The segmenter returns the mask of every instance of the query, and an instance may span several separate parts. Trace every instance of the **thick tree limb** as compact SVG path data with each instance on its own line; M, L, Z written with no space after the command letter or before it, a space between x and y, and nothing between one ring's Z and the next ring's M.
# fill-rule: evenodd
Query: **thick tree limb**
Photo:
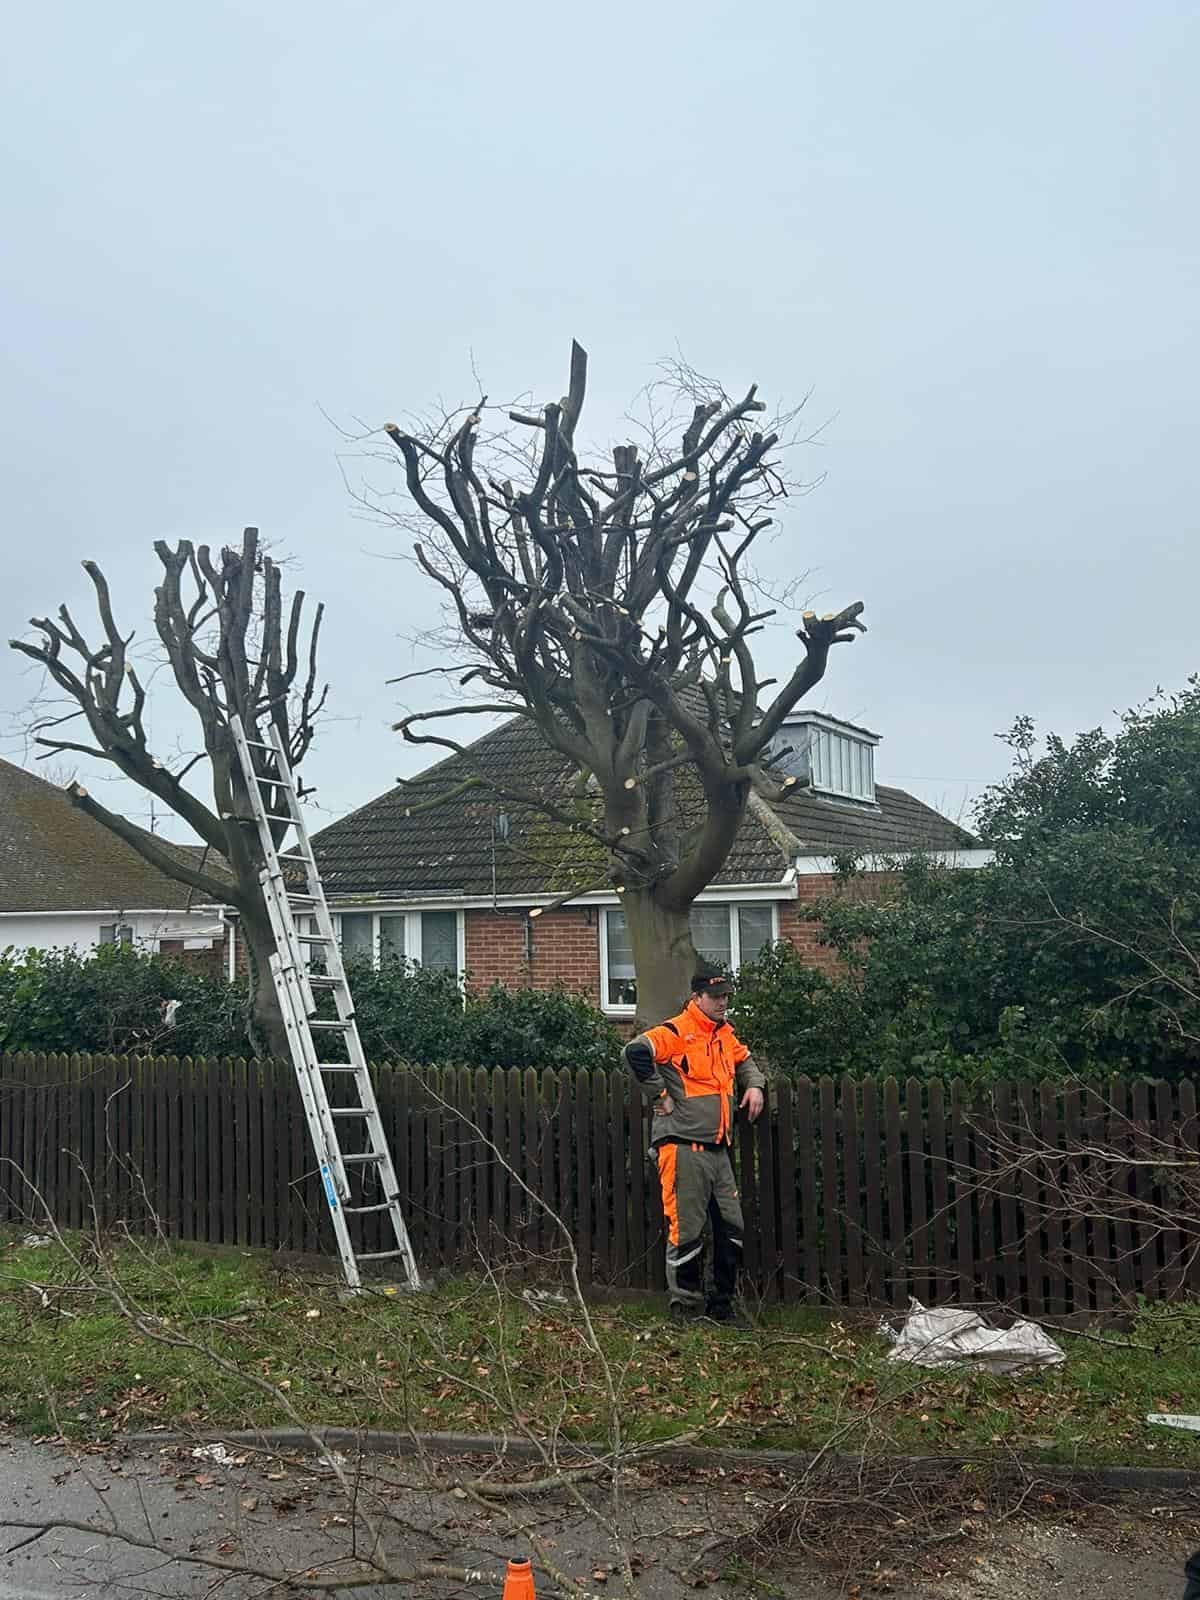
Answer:
M70 802L75 808L97 821L137 852L145 861L168 877L206 894L211 903L219 905L234 902L236 890L229 882L189 866L126 819L102 806L79 784L72 782L65 791Z

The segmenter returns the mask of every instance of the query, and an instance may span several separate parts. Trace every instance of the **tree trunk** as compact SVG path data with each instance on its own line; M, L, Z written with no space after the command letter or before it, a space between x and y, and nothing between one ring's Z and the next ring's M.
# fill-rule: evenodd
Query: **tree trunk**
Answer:
M245 941L249 968L250 1002L247 1019L248 1038L254 1054L288 1063L290 1055L286 1031L269 964L276 947L265 908L248 914L243 910L240 920L240 930Z
M655 1025L680 1012L689 997L691 979L696 969L697 959L687 911L667 910L657 903L651 891L628 890L621 899L631 944L638 986L637 1019L639 1027Z

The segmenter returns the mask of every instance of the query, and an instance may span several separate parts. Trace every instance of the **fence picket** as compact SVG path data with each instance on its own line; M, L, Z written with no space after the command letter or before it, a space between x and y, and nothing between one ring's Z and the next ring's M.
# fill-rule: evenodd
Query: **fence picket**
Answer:
M890 1076L884 1083L883 1102L887 1195L886 1250L887 1277L885 1295L892 1305L905 1306L911 1289L907 1266L908 1256L904 1175L901 1146L901 1119L898 1081Z
M1136 1274L1134 1253L1139 1242L1126 1206L1118 1204L1112 1233L1115 1256L1115 1275L1121 1303L1130 1305L1136 1293ZM1128 1086L1121 1080L1112 1078L1108 1087L1108 1141L1126 1160L1137 1152L1132 1122ZM1127 1176L1124 1186L1129 1193L1136 1194L1136 1174L1132 1184Z
M593 1247L593 1189L590 1099L590 1074L581 1068L574 1076L568 1120L576 1131L576 1243L581 1281L590 1283L593 1279L594 1268Z
M934 1080L929 1083L927 1091L927 1139L931 1203L930 1232L932 1243L932 1268L930 1279L931 1300L943 1305L954 1297L953 1270L950 1248L950 1224L948 1156L946 1139L944 1090L941 1081Z
M932 1281L930 1275L929 1204L927 1194L929 1166L926 1156L922 1085L918 1079L910 1078L906 1083L904 1124L907 1136L908 1156L908 1188L911 1237L910 1249L915 1293L925 1304L933 1299Z
M778 1160L778 1176L781 1272L780 1295L784 1301L792 1300L800 1283L800 1249L792 1087L788 1079L781 1077L772 1085L771 1094L776 1106L776 1144Z
M1197 1115L1197 1099L1196 1086L1190 1080L1182 1080L1178 1086L1178 1113L1175 1126L1180 1156L1195 1157L1200 1150L1200 1122ZM1192 1294L1200 1294L1200 1242L1193 1237L1184 1242L1181 1263L1181 1288Z
M1047 1294L1046 1309L1052 1315L1060 1315L1068 1311L1067 1278L1064 1269L1065 1248L1063 1218L1060 1208L1054 1204L1053 1183L1065 1169L1063 1157L1053 1155L1063 1149L1057 1089L1053 1083L1044 1082L1039 1089L1039 1119L1040 1181L1038 1201L1043 1219L1044 1268ZM1065 1129L1065 1107L1061 1125Z
M961 1304L968 1304L981 1298L978 1276L977 1224L978 1218L978 1186L972 1171L970 1108L962 1082L956 1078L951 1084L951 1120L953 1157L952 1174L955 1244L954 1255L955 1275L952 1286L952 1296Z
M824 1241L822 1284L825 1294L835 1303L840 1303L842 1298L843 1233L839 1185L839 1163L836 1158L838 1136L834 1082L829 1076L823 1076L820 1081L818 1098L819 1114L819 1143L821 1166L822 1224Z
M845 1240L847 1299L850 1304L862 1304L866 1297L862 1221L862 1170L859 1129L858 1088L856 1081L847 1075L841 1079L840 1096L841 1124L841 1161Z
M1131 1104L1133 1122L1132 1135L1132 1153L1138 1161L1133 1174L1138 1215L1145 1220L1133 1230L1138 1252L1134 1262L1135 1278L1139 1293L1154 1294L1160 1271L1159 1253L1162 1242L1162 1229L1153 1222L1155 1178L1151 1167L1140 1164L1151 1157L1150 1085L1144 1080L1140 1080L1133 1085Z
M1018 1087L1018 1135L1022 1160L1021 1187L1021 1226L1024 1250L1025 1309L1032 1315L1042 1315L1048 1307L1044 1274L1046 1258L1044 1246L1044 1218L1040 1205L1039 1185L1033 1159L1041 1138L1041 1125L1033 1084L1023 1081Z
M611 1283L610 1228L610 1207L612 1198L609 1165L608 1082L609 1074L594 1072L589 1075L591 1079L593 1246L600 1282Z

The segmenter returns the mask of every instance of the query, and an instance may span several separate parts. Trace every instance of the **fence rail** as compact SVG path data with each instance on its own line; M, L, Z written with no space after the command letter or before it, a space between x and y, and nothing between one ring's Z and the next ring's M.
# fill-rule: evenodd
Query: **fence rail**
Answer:
M903 1306L909 1299L999 1302L1036 1314L1105 1309L1134 1297L1200 1293L1200 1183L1192 1171L1190 1201L1179 1176L1198 1161L1195 1085L1113 1081L1102 1088L1007 1082L981 1094L957 1084L819 1079L775 1082L768 1116L738 1129L736 1158L746 1214L746 1275L768 1300ZM332 1238L291 1069L257 1061L31 1055L0 1056L0 1216L12 1222L50 1214L62 1227L160 1227L171 1238L306 1252L331 1251ZM388 1067L374 1075L418 1258L426 1265L467 1265L474 1256L528 1258L546 1273L565 1258L565 1235L574 1240L585 1282L654 1289L662 1283L662 1215L646 1155L649 1119L631 1079L603 1072Z

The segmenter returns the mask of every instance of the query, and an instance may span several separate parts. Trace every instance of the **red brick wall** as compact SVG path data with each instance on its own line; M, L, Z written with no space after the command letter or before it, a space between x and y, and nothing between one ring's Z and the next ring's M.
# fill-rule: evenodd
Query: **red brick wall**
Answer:
M206 949L186 949L184 939L161 939L158 945L159 953L170 956L213 977L224 977L226 970L226 956L224 940L214 941L211 947Z
M887 873L872 873L861 876L844 879L829 875L800 875L797 880L797 900L778 904L780 937L792 943L801 954L806 963L832 976L841 970L841 960L831 948L820 943L820 923L803 919L802 912L816 901L831 897L843 897L853 900L874 900L883 897L896 875Z
M546 988L558 982L582 991L593 1004L599 1003L601 985L598 910L570 907L543 914L533 922L533 963L525 961L525 912L468 910L465 914L466 969L473 986L482 989L497 981L508 986ZM845 880L829 875L800 876L797 883L797 899L777 903L780 938L794 944L806 963L832 974L840 968L837 955L819 941L819 924L802 919L802 908L832 894L859 898L881 894L888 881L887 875L873 874L865 878Z
M467 910L464 916L465 958L467 977L474 988L483 989L496 982L515 987L549 988L560 983L572 989L581 990L593 1004L599 1004L600 992L598 911L593 908L564 907L544 914L532 921L532 960L526 960L526 917L524 911Z

